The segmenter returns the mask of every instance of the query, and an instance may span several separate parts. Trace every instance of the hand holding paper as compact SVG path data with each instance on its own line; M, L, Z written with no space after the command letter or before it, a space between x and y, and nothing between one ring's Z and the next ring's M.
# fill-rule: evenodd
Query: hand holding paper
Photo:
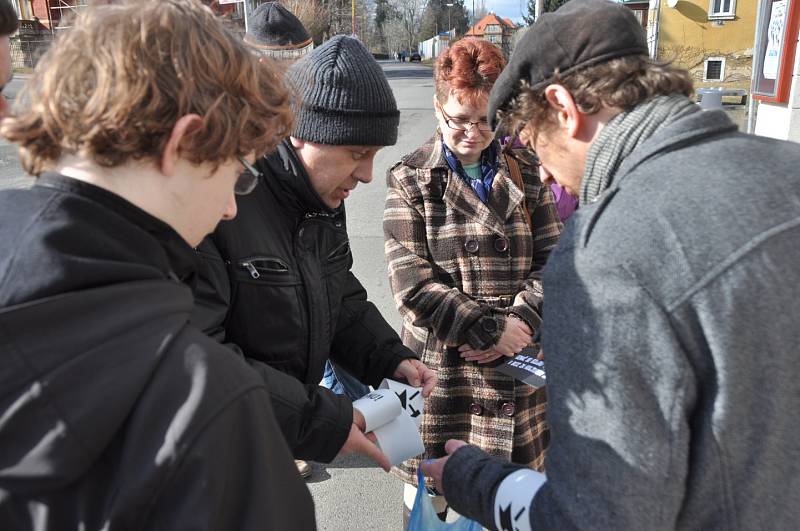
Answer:
M364 433L365 425L365 419L358 410L353 409L353 422L347 439L340 452L344 454L357 453L367 456L378 464L384 471L388 472L391 466L387 457L381 451L377 445L377 440L373 433Z
M436 384L437 380L435 372L429 368L423 363L416 359L406 359L399 364L392 377L403 380L413 387L422 387L422 397L427 398ZM386 379L384 382L393 380Z
M391 380L384 380L379 388L353 403L353 408L362 414L365 420L365 431L373 434L381 451L388 457L389 462L394 465L424 452L424 447L418 429L423 407L422 389L413 387Z

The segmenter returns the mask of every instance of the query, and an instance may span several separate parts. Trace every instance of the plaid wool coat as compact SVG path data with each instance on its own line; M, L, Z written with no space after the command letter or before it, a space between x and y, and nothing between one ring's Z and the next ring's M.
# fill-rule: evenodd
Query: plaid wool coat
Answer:
M512 181L506 161L501 155L500 166L493 183L488 204L482 203L472 188L446 165L439 134L387 171L388 192L384 215L385 252L395 302L403 318L402 338L405 345L418 353L426 364L436 371L440 382L426 401L421 431L426 448L425 459L445 456L444 443L451 438L464 440L496 456L541 469L549 433L544 418L546 399L544 387L537 391L485 365L463 361L456 348L463 343L480 344L472 339L478 319L487 312L496 317L501 334L509 312L520 316L534 330L539 328L542 299L541 271L560 234L561 227L551 190L540 182L532 154L521 149L508 153L518 161L525 185L524 194ZM405 481L415 485L418 459L408 460L394 471ZM530 213L534 233L524 218L523 199Z

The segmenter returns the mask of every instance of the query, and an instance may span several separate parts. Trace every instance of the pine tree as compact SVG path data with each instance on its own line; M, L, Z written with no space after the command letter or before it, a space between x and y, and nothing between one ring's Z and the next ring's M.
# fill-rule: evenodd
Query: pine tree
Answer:
M387 19L391 14L391 8L389 5L387 0L375 0L375 22L378 27L382 28Z
M544 0L543 5L543 12L546 13L555 11L570 0ZM525 22L529 26L535 22L536 0L528 0L528 13L523 18Z
M570 0L545 0L544 5L544 12L553 12Z
M450 20L452 27L451 29L455 29L457 35L463 35L469 30L469 18L467 9L465 5L465 0L452 0L453 7L451 7Z
M429 0L426 8L421 27L419 38L422 41L430 38L439 33L455 29L457 35L463 35L469 28L467 11L464 5L464 0ZM451 7L446 6L449 3L453 3Z
M523 18L526 25L530 26L535 22L536 8L536 0L528 0L527 14Z
M419 40L422 41L426 40L436 35L439 31L443 31L443 26L441 25L442 11L447 9L443 4L443 0L429 0L423 15L422 22L420 27ZM446 18L444 22L446 26Z

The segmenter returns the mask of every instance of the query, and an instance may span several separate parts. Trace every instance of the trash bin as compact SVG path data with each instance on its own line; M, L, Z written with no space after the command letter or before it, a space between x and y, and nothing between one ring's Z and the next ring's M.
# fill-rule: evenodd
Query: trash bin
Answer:
M702 88L696 90L696 92L700 98L699 105L702 110L713 110L722 109L722 102L723 90L714 88Z

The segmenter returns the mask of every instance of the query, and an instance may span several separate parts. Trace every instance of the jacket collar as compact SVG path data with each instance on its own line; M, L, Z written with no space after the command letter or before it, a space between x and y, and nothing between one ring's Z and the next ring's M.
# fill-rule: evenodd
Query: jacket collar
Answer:
M438 132L427 140L423 145L413 152L404 157L401 162L407 166L416 169L442 169L447 170L449 167L444 155L441 143L441 136Z
M580 236L580 243L583 248L587 246L596 221L620 188L624 187L624 183L628 176L641 165L651 160L680 148L717 135L735 133L738 129L723 110L698 112L676 121L656 133L638 148L622 163L612 186L591 205L592 209L591 214L584 223Z
M326 215L334 215L341 211L342 207L332 209L326 206L311 184L310 179L289 138L287 138L278 145L276 151L261 158L258 165L269 174L265 180L264 184L274 189L278 196L283 198L287 206L301 215L310 213Z
M693 143L717 134L737 132L738 128L723 110L697 112L676 121L656 133L638 149L631 153L630 157L620 166L618 184L637 167L650 159L685 145Z
M150 262L175 280L185 283L191 287L195 281L195 274L198 268L198 258L189 244L169 225L121 197L107 190L89 183L51 172L45 172L37 180L35 186L53 189L68 194L81 197L114 213L144 231L157 240L164 252L167 262L163 263L158 257L143 253L142 263Z
M451 171L443 153L440 134L438 132L419 148L402 159L403 164L416 170L429 179L435 179L438 174L444 181L443 199L453 209L459 211L467 217L483 225L498 234L504 234L506 220L510 218L514 211L524 199L524 194L511 180L509 171L505 158L501 151L499 157L499 166L487 204L483 203L468 184Z

